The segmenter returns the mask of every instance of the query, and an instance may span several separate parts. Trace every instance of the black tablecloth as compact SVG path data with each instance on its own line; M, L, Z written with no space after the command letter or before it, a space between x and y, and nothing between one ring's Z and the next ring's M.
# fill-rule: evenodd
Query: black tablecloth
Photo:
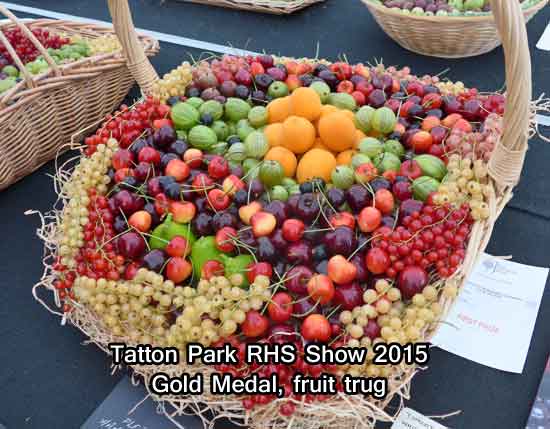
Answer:
M119 376L109 376L110 359L94 346L81 346L85 338L76 329L59 326L59 320L48 313L32 299L30 290L41 274L42 245L35 235L38 217L24 217L23 212L28 209L48 210L55 200L51 179L46 175L54 170L51 162L42 169L0 193L0 423L10 429L33 428L78 428L115 385ZM269 16L177 2L172 0L131 1L137 27L144 28L227 45L293 56L314 56L319 45L319 57L334 58L345 53L350 62L382 60L388 65L410 65L416 74L437 73L448 68L447 76L483 90L501 88L504 82L503 56L500 49L482 57L462 60L446 60L418 56L397 46L382 32L358 0L330 0L288 17ZM425 414L442 414L456 410L462 413L442 423L451 427L465 429L518 429L524 427L550 347L550 293L546 290L523 374L516 375L491 369L435 349L429 369L415 377L412 389L413 398L407 405ZM550 146L535 138L529 150L522 180L514 198L497 223L488 251L497 255L511 255L520 263L548 266L550 261L550 201L548 197L550 174L547 163L550 158ZM549 89L550 53L536 50L534 46L550 17L548 7L529 24L535 96ZM91 18L109 20L105 2L38 0L17 3ZM162 74L197 52L188 48L162 43L160 53L152 62ZM508 352L515 353L513 342ZM464 37L476 37L466 33Z

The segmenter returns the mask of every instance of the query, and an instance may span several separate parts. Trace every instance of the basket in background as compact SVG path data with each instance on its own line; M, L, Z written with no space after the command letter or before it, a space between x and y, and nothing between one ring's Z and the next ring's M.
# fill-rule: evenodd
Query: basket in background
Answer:
M50 66L46 72L35 75L29 73L4 34L0 31L0 38L10 53L23 79L14 87L0 94L0 190L29 174L54 157L62 146L68 144L73 134L94 124L113 111L124 99L135 82L122 50L87 57L65 64L57 64L30 30L38 28L47 30L51 33L82 37L91 39L114 34L113 29L92 24L46 19L20 20L1 4L0 13L8 19L0 23L0 30L18 28L28 37ZM140 34L138 38L143 57L154 55L159 49L158 41Z
M494 16L490 13L485 15L471 16L432 16L405 14L399 11L368 0L360 0L365 4L376 21L388 36L404 48L423 55L447 58L458 58L475 56L490 52L501 44ZM528 8L523 10L523 15L526 23L547 4L549 0L542 0ZM518 1L516 0L501 0L505 1Z
M325 0L179 0L208 5L224 7L234 9L244 10L281 15L290 14L316 3L324 1Z

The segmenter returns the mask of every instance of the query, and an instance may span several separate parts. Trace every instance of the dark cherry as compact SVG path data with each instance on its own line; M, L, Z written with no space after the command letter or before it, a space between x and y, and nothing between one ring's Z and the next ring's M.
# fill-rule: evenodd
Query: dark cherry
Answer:
M328 273L328 260L322 260L315 266L315 270L317 273L327 275Z
M292 243L288 246L286 257L287 257L287 261L293 264L303 265L310 266L312 259L312 248L308 243L304 241Z
M340 207L341 205L345 203L346 199L346 197L345 192L341 189L335 188L333 188L327 191L327 197L331 205L336 208Z
M301 194L296 208L296 214L305 222L310 222L315 219L318 215L320 209L318 200L314 194L311 193Z
M171 144L168 150L172 153L173 153L181 157L189 147L187 143L185 141L181 140L177 140Z
M235 228L237 225L237 221L236 217L227 211L218 212L213 215L212 222L213 227L216 231L221 229L225 227L230 227Z
M316 313L313 307L318 310L319 306L315 307L315 302L310 299L302 299L294 303L293 308L293 313L294 317L300 318L304 318L311 314Z
M350 228L346 226L341 226L327 233L324 237L324 242L327 247L327 250L334 255L338 254L339 255L348 256L357 248L357 242L354 231Z
M251 229L247 229L243 230L239 230L238 233L238 237L240 241L241 241L245 244L252 247L255 247L257 243L255 238Z
M248 186L248 191L250 195L251 200L253 200L257 199L264 193L265 189L263 185L259 180L255 179L251 181L250 182Z
M297 211L298 203L300 199L300 194L292 194L294 195L290 195L287 201L287 204L292 214L297 214Z
M212 217L208 214L203 212L198 214L192 221L192 228L195 234L199 236L208 236L213 234L212 221Z
M277 200L271 202L264 207L264 211L273 214L277 220L277 225L280 227L284 221L288 218L289 214L288 208L285 202Z
M360 252L352 257L351 262L357 267L357 272L356 281L362 283L367 282L369 278L369 272L366 266L365 261L364 255Z
M239 207L247 204L248 202L248 195L247 191L243 190L238 190L235 194L233 198L233 202Z
M153 227L159 224L161 219L160 218L160 217L156 211L154 204L150 202L148 202L144 205L143 209L151 215L152 223Z
M152 250L144 256L142 265L146 268L152 271L158 272L160 273L163 267L166 260L165 255L163 251L159 249Z
M318 262L329 258L329 253L328 253L325 245L321 244L313 248L312 253L312 259L316 262Z
M126 221L122 215L120 215L115 217L113 224L113 228L116 233L119 234L127 230L128 228Z
M395 224L395 218L392 216L383 216L382 219L382 225L385 226L389 227L393 229L393 228Z
M340 305L340 309L350 311L354 308L363 304L363 290L357 281L343 285L339 285L335 290L333 301L336 305Z
M347 201L350 207L353 211L358 212L371 203L371 196L368 190L363 186L358 184L354 184L347 191Z
M386 178L382 177L376 177L371 181L369 182L374 191L375 192L376 192L381 189L391 190L391 184Z
M166 186L164 192L167 197L172 200L180 200L181 198L181 192L182 188L180 184L176 182L172 183L171 183Z
M155 131L153 135L153 140L154 146L160 149L166 148L177 140L177 136L175 130L171 126L165 125Z
M261 237L257 239L257 244L256 255L259 261L273 263L277 261L280 257L275 247L271 241L268 237Z
M424 205L421 201L416 200L412 199L408 199L404 201L403 201L400 206L399 217L403 217L411 215L415 212L420 212L422 209Z
M276 229L272 234L270 237L270 240L277 250L282 252L286 251L288 244L288 243L284 238L281 229Z

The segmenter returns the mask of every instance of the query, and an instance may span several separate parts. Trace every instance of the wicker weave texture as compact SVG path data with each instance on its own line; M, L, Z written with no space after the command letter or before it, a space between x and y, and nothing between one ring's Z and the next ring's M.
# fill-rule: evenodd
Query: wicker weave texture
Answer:
M281 15L286 14L290 14L316 3L321 2L325 0L241 0L179 0L195 3L229 8Z
M374 3L369 0L362 0L380 26L393 40L406 49L423 55L447 58L458 58L476 56L489 52L499 46L501 43L493 15L481 16L459 17L426 16L408 15ZM548 0L542 0L523 12L526 23L549 2Z
M61 147L66 147L75 133L98 122L107 114L112 112L122 101L135 81L126 64L126 59L120 51L86 58L64 65L55 65L46 72L35 76L25 75L23 80L14 87L0 95L0 190L29 174L57 155ZM3 7L0 11L12 21L0 23L0 29L9 29L25 25L28 29L41 28L51 32L95 38L109 34L114 34L112 29L93 25L63 21L39 19L23 24ZM140 37L141 49L148 55L152 55L158 51L158 41L148 37Z

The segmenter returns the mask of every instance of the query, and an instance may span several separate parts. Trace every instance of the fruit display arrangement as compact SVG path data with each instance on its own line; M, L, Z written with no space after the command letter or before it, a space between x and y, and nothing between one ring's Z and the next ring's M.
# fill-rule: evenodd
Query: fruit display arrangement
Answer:
M373 2L396 10L406 14L410 14L428 16L471 16L486 15L491 13L490 0L368 0ZM542 0L513 0L521 3L522 8L526 9L531 7Z
M53 259L43 281L51 282L66 318L79 327L93 325L107 340L183 348L189 341L213 346L228 342L242 350L247 342L295 343L299 351L305 342L322 342L331 346L368 347L380 342L405 344L426 339L457 291L472 231L492 214L487 200L493 191L486 164L501 132L505 98L499 94L487 94L430 76L417 77L404 68L290 59L263 55L256 57L227 56L191 65L184 63L154 86L154 95L108 116L96 133L86 138L81 160L72 170L59 174L63 206L43 232ZM389 378L392 393L399 393L412 366L373 365L370 353L365 364L337 366L308 365L300 358L294 365L238 366L223 365L201 370L225 372L240 376L277 373L286 386L283 400L261 395L237 397L241 416L270 414L277 421L302 421L332 408L358 406L370 410L366 420L378 416L364 398L320 395L295 396L289 384L294 372L319 377L321 373Z
M46 29L34 28L31 31L57 64L64 64L101 53L106 53L121 49L115 36L101 36L94 39L88 39L76 36L69 37L59 34L55 34ZM38 75L47 71L49 66L36 47L20 28L1 30L21 60L27 71L32 75ZM0 94L12 88L23 79L23 75L17 68L15 63L6 46L0 41Z

